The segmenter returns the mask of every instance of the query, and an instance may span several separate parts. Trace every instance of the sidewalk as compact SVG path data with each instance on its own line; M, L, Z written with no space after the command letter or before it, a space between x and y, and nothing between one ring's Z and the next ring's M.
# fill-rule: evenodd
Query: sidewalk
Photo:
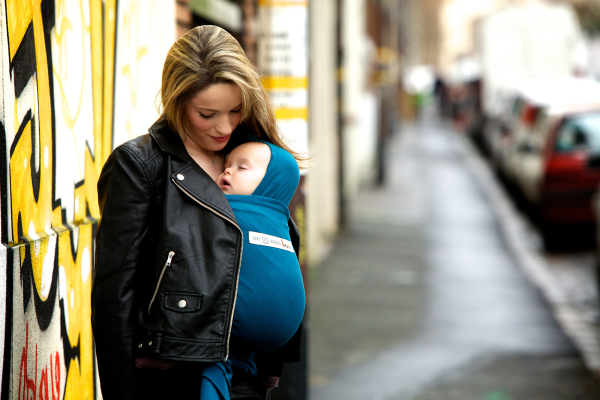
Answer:
M478 176L467 145L446 127L432 119L425 123L406 127L390 141L388 182L385 187L365 190L353 204L348 231L338 242L326 262L311 272L310 287L309 383L312 400L395 399L443 400L496 398L500 400L515 398L561 400L584 387L589 388L578 399L597 399L600 394L576 349L562 332L540 292L524 276L519 263L507 242L493 199ZM510 397L484 397L500 391Z

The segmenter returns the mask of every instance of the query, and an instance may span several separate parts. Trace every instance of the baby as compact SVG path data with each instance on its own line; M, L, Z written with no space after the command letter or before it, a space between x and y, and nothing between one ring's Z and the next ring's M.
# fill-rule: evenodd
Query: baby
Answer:
M271 153L269 147L266 143L251 141L238 146L232 150L226 158L224 172L218 177L217 182L222 191L226 194L233 195L251 195L258 186L265 175L271 157Z
M283 346L296 332L301 322L305 307L305 296L302 278L296 254L290 241L288 221L290 217L288 207L299 182L299 169L296 161L290 153L272 144L253 137L252 140L233 149L226 158L224 172L218 177L217 182L227 198L244 236L243 254L233 323L232 334L254 350L271 351Z

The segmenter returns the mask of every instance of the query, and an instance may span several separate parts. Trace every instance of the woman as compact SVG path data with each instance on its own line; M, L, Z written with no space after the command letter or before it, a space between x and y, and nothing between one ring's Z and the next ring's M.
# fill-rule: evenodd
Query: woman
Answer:
M198 399L205 380L214 378L214 365L228 375L230 353L245 354L238 342L230 338L242 251L242 235L230 207L215 180L223 170L223 150L237 142L243 133L257 135L290 152L303 165L307 160L286 146L276 128L273 108L255 70L234 38L219 27L203 26L192 29L174 44L168 53L163 70L161 97L163 111L159 120L143 135L118 147L107 160L98 183L99 203L102 216L96 235L96 258L92 296L92 320L103 399L171 398ZM251 363L236 363L230 390L232 398L263 398L281 373L282 363L298 361L300 328L297 334L277 351L256 354ZM290 219L290 234L294 248L298 249L298 232Z

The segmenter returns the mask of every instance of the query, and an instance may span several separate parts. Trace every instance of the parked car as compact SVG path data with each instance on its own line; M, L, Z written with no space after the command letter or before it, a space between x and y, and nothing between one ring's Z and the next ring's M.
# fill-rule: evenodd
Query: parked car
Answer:
M596 221L591 199L600 182L600 163L591 162L596 159L595 154L600 153L600 102L592 104L549 106L541 109L538 114L535 125L529 133L518 142L515 169L515 177L517 184L525 198L536 207L545 242L550 249L560 239L561 227L567 224L592 224Z
M552 106L574 104L585 104L600 102L600 84L592 80L569 77L540 77L522 80L514 85L515 89L499 93L493 104L493 112L490 112L484 132L484 142L494 166L510 183L517 184L517 178L520 173L523 154L528 154L528 147L534 130L538 124L538 118L542 110Z
M495 118L498 122L495 129L486 132L489 136L486 140L489 144L492 161L497 169L510 185L515 185L520 168L521 151L523 147L523 143L527 141L536 124L540 110L552 104L561 102L568 97L573 97L572 93L576 91L575 87L579 87L579 80L569 77L558 78L548 77L541 77L522 80L514 83L515 89L500 93L495 103L496 114Z
M530 153L528 149L533 138L533 133L536 127L540 111L544 109L547 105L537 100L523 98L520 103L515 104L518 108L515 116L518 116L512 124L509 139L503 148L502 161L501 165L502 173L509 183L514 185L519 188L519 177L522 172L524 156Z
M482 143L485 151L488 156L493 167L499 174L503 174L503 166L505 162L507 151L510 147L514 139L513 134L516 128L524 101L522 96L510 93L499 95L495 103L494 112L490 114L484 126L482 134Z

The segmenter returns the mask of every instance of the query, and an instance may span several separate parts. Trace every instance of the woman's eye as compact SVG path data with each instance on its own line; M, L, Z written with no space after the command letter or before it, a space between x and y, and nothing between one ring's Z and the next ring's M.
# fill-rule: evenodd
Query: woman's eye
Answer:
M215 115L216 114L207 115L200 113L199 112L200 117L204 119L209 119Z
M231 113L237 114L241 112L241 109L236 109L238 110L232 110Z

